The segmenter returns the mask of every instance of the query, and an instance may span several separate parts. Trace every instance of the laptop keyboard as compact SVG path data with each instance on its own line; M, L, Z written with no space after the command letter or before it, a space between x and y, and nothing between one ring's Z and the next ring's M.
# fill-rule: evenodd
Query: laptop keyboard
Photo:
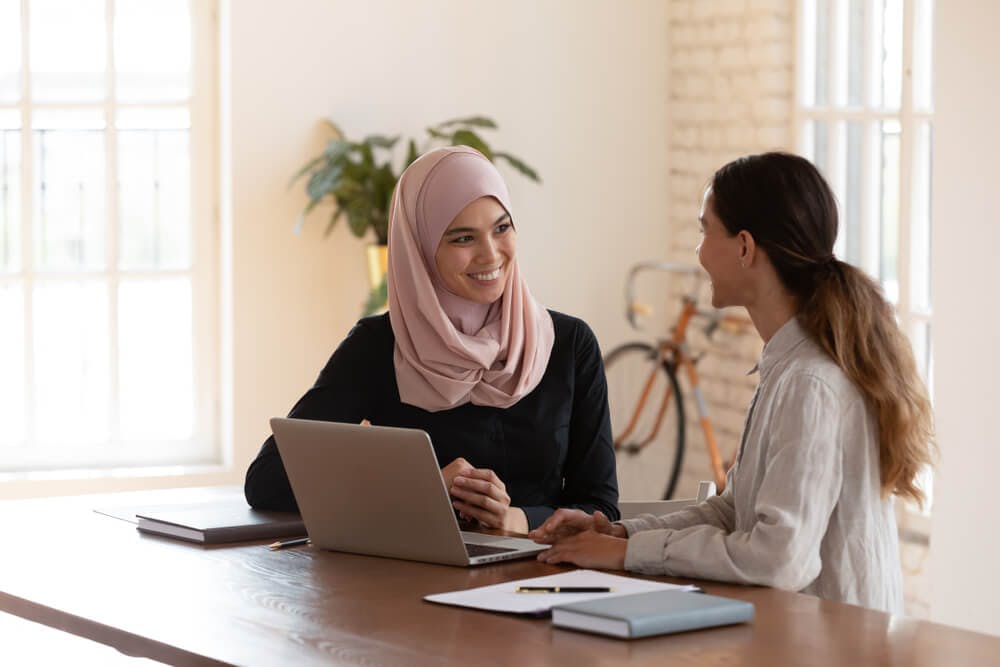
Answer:
M476 557L497 554L514 551L517 549L500 547L494 547L478 544L465 543L465 545L467 552L470 557Z

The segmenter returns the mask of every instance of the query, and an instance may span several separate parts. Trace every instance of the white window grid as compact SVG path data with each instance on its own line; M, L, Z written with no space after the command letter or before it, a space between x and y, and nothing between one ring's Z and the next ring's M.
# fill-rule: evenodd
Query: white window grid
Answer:
M128 103L117 100L114 37L115 0L105 0L105 96L101 102L41 102L32 99L30 32L30 0L20 0L20 98L15 104L0 104L0 110L16 110L20 116L20 223L21 270L11 273L0 272L0 286L19 285L23 296L23 359L25 438L0 448L0 473L36 475L54 471L86 470L96 475L123 468L178 466L219 463L222 459L219 432L219 387L218 164L217 118L218 98L218 0L189 0L191 23L191 97L185 101ZM119 429L118 289L122 279L160 279L185 275L191 280L192 311L191 316L194 427L190 438L129 442L122 438ZM82 283L106 280L109 377L108 438L105 442L82 445L70 442L41 447L36 443L33 299L36 286L66 280ZM187 269L132 270L119 268L118 144L115 120L119 111L132 108L153 109L185 109L189 114L191 233L191 263ZM34 178L36 158L31 116L39 110L99 110L104 118L103 143L105 158L105 266L100 270L40 270L35 266L34 229L35 207Z
M913 345L918 366L928 387L933 387L933 360L931 356L930 229L931 138L933 114L931 89L933 0L799 0L798 10L796 74L797 90L794 118L801 152L815 162L829 181L839 201L841 228L835 248L836 255L864 269L881 283L888 299L895 305L897 319ZM885 169L887 137L898 149L898 171ZM930 477L925 474L922 485L930 497ZM895 205L886 211L887 200Z

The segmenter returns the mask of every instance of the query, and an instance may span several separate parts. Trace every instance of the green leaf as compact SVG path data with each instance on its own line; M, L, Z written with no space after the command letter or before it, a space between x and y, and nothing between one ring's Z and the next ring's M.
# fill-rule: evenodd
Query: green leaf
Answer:
M371 203L364 198L358 198L348 203L346 214L348 219L348 224L353 234L358 237L362 237L371 225Z
M383 277L381 283L370 292L363 309L362 317L366 317L372 315L381 310L386 306L388 293L387 282L387 277Z
M407 154L406 159L403 169L407 167L415 161L419 155L415 141L411 138L409 141Z
M360 162L345 161L344 165L344 177L352 180L361 183L366 179L370 171L370 167Z
M337 222L342 216L344 212L342 208L338 208L331 216L331 217L324 232L324 237L328 237L332 232Z
M494 158L500 158L505 160L514 168L528 178L538 183L542 182L536 171L518 158L505 152L498 152L494 154Z
M376 186L377 196L377 200L381 200L387 204L398 179L392 170L391 165L385 164L372 174L372 180Z
M363 195L364 187L356 178L346 175L340 180L332 194L341 207L345 207L347 203Z
M441 131L433 127L429 127L426 131L432 137L438 139L449 140L451 136L450 134Z
M358 238L362 238L367 230L368 226L368 219L362 215L353 214L348 211L347 218L349 227L352 233Z
M340 165L328 166L314 172L309 181L306 189L308 194L311 199L316 200L321 199L328 194L332 194L332 192L335 188L342 175L343 169Z
M393 148L400 136L392 137L388 137L381 135L369 135L360 143L380 148L389 149Z
M319 199L312 199L298 216L293 230L296 235L300 234L304 226L306 216L311 212L320 201Z
M384 213L372 220L372 227L375 233L377 242L378 243L383 245L388 243L388 213Z
M457 125L463 125L493 129L497 128L496 123L490 118L483 116L473 116L469 117L453 119L439 124L437 127L442 128Z
M488 145L476 134L469 130L461 129L454 132L451 139L454 145L463 145L471 147L482 153L488 159L492 161L493 159L492 151Z
M365 167L372 168L375 166L374 154L371 145L363 142L355 145L360 150L361 158L361 165Z
M304 175L325 159L323 155L321 155L311 160L298 171L295 174L290 180L287 187L289 188Z
M332 139L327 144L324 150L323 156L331 162L337 162L343 159L351 149L351 143L341 139Z
M308 182L306 188L307 193L311 199L320 199L326 194L328 187L332 182L329 178L329 168L324 168L313 173Z

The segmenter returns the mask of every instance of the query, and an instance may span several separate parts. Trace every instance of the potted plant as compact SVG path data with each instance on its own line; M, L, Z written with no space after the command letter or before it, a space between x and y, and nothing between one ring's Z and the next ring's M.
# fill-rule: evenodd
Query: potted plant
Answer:
M498 127L492 119L481 116L454 119L427 128L427 137L420 148L412 137L406 141L406 151L398 170L393 167L399 136L370 135L359 141L349 140L335 123L328 121L336 136L328 142L322 153L309 161L293 177L290 185L304 178L309 201L298 217L295 227L297 234L301 229L309 213L323 202L332 202L335 207L327 222L325 236L329 234L343 217L353 234L360 238L373 233L376 242L368 246L369 275L372 291L364 308L365 316L383 308L386 301L386 273L389 207L393 191L400 175L420 154L437 145L465 145L476 149L492 161L502 160L532 181L541 182L538 173L522 161L509 153L493 150L480 134L481 130L493 130Z

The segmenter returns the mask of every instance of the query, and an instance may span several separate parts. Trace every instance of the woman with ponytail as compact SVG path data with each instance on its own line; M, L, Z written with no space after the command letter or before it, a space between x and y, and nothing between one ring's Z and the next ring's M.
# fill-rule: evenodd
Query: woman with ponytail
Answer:
M896 613L902 612L902 590L893 494L922 504L924 495L915 482L919 472L932 461L933 437L930 404L907 341L878 285L861 271L833 257L838 223L834 195L816 168L804 158L784 153L769 153L740 158L717 171L705 193L700 219L703 240L698 249L699 260L711 278L714 307L745 306L765 345L757 367L761 381L749 407L737 461L728 474L724 494L662 518L648 515L614 524L602 515L561 509L530 535L554 546L538 558L545 561L772 586Z

